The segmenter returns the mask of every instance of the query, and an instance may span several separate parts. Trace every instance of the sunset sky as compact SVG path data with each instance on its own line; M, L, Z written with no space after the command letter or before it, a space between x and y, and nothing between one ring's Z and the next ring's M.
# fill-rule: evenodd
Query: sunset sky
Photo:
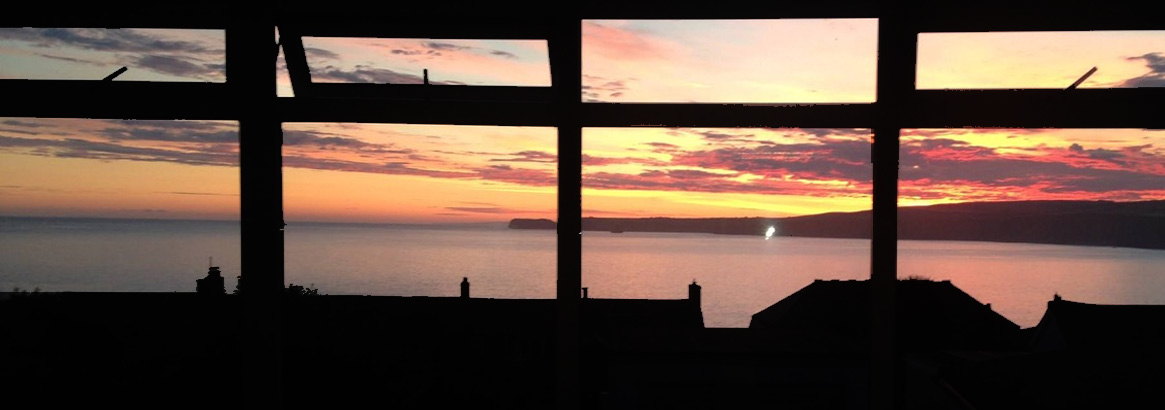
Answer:
M556 218L557 150L554 128L292 123L284 125L284 216L291 221L400 222L500 222L515 217ZM871 171L868 129L762 129L596 128L583 130L583 216L783 216L869 209ZM876 20L768 21L588 21L583 23L583 100L615 102L870 102L874 99ZM14 118L0 118L0 215L234 219L238 217L237 123L230 121L145 121ZM954 129L902 131L900 198L901 205L1029 199L1165 200L1165 130ZM1095 65L1099 70L1080 87L1165 87L1165 32L922 34L919 39L918 88L1065 88ZM222 31L166 30L0 29L0 78L52 79L100 79L124 65L130 69L117 80L176 81L224 81ZM550 82L546 42L425 39L352 39L304 38L314 82L419 83L426 68L433 84L548 86ZM276 82L281 96L293 95L285 74Z

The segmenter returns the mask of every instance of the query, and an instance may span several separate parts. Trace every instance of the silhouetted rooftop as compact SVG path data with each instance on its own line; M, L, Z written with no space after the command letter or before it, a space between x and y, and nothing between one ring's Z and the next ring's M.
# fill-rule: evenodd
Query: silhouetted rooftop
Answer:
M1157 349L1165 345L1165 305L1112 305L1084 303L1065 300L1057 296L1049 302L1045 313L1037 327L1032 342L1033 348L1040 351L1069 350Z
M948 281L909 280L898 280L896 290L896 317L900 340L906 349L935 348L990 349L1017 346L1020 339L1019 326L959 289ZM844 340L854 340L859 346L865 346L870 336L870 288L868 280L817 280L771 306L753 315L750 328L803 332L817 332Z

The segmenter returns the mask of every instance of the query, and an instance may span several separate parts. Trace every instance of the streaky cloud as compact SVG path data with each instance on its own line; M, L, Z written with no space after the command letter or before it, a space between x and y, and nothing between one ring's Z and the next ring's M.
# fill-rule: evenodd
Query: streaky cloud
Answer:
M99 130L98 134L115 141L122 140L210 143L227 144L238 144L238 134L237 127L233 124L219 122L199 121L134 120L108 120L104 122L113 126Z
M460 51L469 50L473 48L473 47L458 45L449 43L439 42L423 42L422 45L427 48L434 50L443 51Z
M324 150L335 150L339 149L368 154L417 155L415 150L407 148L399 148L393 143L383 144L371 143L355 138L347 137L315 131L295 130L283 130L283 137L284 147L312 147Z
M287 167L350 172L355 172L390 175L407 175L449 179L481 180L529 186L557 186L557 176L554 171L518 168L504 164L487 166L478 168L463 168L456 170L440 170L419 168L408 162L402 161L391 161L379 163L360 162L289 155L284 155L283 165Z
M559 157L555 154L541 151L522 151L520 152L512 153L510 158L493 158L488 161L495 162L526 162L549 163L556 163Z
M107 62L88 59L84 59L61 56L43 53L36 54L41 57L62 61L81 64L87 64L99 66L109 66L113 64Z
M214 55L226 55L223 48L210 47L196 42L177 40L168 40L152 36L133 29L62 28L2 28L0 32L0 39L30 42L38 47L70 47L90 50L120 52L139 52L192 53Z
M23 127L34 128L45 127L49 125L45 124L36 122L23 121L12 119L7 120L3 120L0 124Z
M445 207L445 209L453 211L469 213L499 214L508 214L515 213L520 211L514 209L498 207Z
M234 153L194 152L166 149L124 146L117 144L72 138L62 139L43 139L19 138L0 136L0 147L16 147L33 148L29 155L102 160L123 160L157 162L171 162L189 165L201 165L234 166L238 164L238 156Z
M239 194L220 193L204 192L158 192L164 194L182 195L203 196L239 196Z
M1165 87L1165 53L1157 52L1137 56L1125 58L1130 61L1141 60L1145 62L1149 72L1140 76L1128 79L1122 82L1119 86L1126 87Z
M511 59L518 59L518 56L512 53L506 51L498 50L493 50L488 53L491 55L499 56L504 58Z
M366 65L356 65L354 69L348 70L329 65L319 69L312 69L312 81L329 82L355 83L398 84L420 84L424 82L423 78L414 74L402 73L389 69L371 67ZM449 82L430 81L430 84L439 85L455 85Z
M1005 154L991 148L976 146L960 141L937 138L917 141L904 141L901 149L899 175L904 195L928 199L945 198L953 187L961 187L958 196L965 200L999 199L1023 191L1025 199L1068 198L1082 199L1165 198L1165 157L1147 151L1148 145L1130 146L1118 149L1089 149L1076 142L1063 148L1043 147L1028 155Z
M160 73L183 77L190 77L207 78L211 77L222 76L225 66L220 64L208 64L192 62L188 59L182 57L159 55L147 55L136 59L136 66Z
M725 194L749 194L790 195L814 197L864 197L870 195L870 185L850 182L826 186L795 180L786 180L779 178L764 178L748 182L744 182L733 179L733 175L723 175L707 172L675 172L683 170L653 170L634 175L621 173L601 172L583 174L582 187L589 189L639 190L680 192L699 192Z
M581 162L585 166L599 166L625 164L634 164L656 166L664 166L669 164L666 162L647 158L629 157L607 157L588 154L582 154Z
M341 57L339 55L331 51L319 48L311 47L305 47L304 50L307 57L312 58L324 59L333 60L337 60Z

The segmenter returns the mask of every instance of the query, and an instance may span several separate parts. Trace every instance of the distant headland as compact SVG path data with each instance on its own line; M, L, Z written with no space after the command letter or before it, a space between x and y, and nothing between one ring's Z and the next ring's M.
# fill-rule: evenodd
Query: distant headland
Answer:
M913 207L899 207L898 212L898 238L908 240L943 240L1013 242L1071 245L1165 249L1165 200L1130 202L1092 201L1028 201L963 203ZM701 233L762 236L770 226L776 228L777 236L870 239L872 220L870 211L861 211L778 218L752 217L724 218L607 218L583 217L582 231ZM513 219L509 225L509 229L557 229L557 223L547 219Z
M557 229L557 222L547 219L519 219L521 218L511 220L508 226L511 229L544 229L553 230Z

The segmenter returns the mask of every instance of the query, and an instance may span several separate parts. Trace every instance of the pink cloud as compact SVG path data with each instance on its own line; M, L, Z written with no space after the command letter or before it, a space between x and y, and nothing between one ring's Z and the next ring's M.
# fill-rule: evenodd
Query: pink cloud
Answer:
M587 53L617 60L641 60L668 59L672 54L671 50L672 46L663 40L646 33L621 28L606 24L593 21L583 21L583 52L585 61Z

